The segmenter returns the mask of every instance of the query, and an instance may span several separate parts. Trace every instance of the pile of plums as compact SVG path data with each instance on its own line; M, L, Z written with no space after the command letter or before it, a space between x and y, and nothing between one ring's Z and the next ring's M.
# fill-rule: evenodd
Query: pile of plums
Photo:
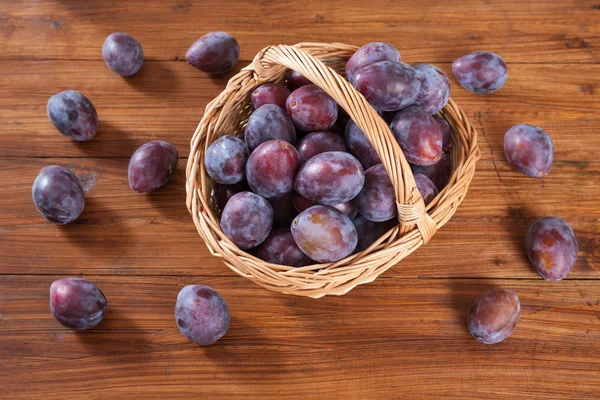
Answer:
M395 194L391 181L377 153L363 132L326 92L295 71L287 79L286 86L270 83L258 87L252 92L250 100L254 110L247 122L243 139L227 135L218 138L207 148L204 160L205 171L215 181L214 196L218 209L222 211L220 223L223 233L241 249L256 249L256 255L267 262L295 267L317 262L335 262L371 246L381 235L394 226L397 214ZM395 138L414 169L416 185L428 205L447 184L451 173L450 157L447 151L451 141L450 127L444 119L436 115L448 102L450 87L448 77L437 67L427 64L417 64L413 67L401 62L398 50L386 43L370 43L358 50L348 61L346 71L348 79L365 97L373 107L388 119Z
M284 85L268 83L256 88L250 98L254 111L248 120L243 138L223 135L208 146L204 160L205 171L214 181L213 198L219 211L221 230L235 245L270 263L295 267L324 262L335 262L371 246L394 225L397 213L394 189L380 158L365 134L327 93L293 70ZM448 102L450 90L449 78L439 68L428 64L409 65L402 62L399 50L388 44L376 42L361 47L346 64L346 77L388 124L411 167L418 190L428 205L448 183L451 175L451 127L439 113ZM201 345L211 345L228 331L230 319L227 303L218 292L207 286L191 285L183 288L177 297L175 315L177 326L186 338ZM576 261L578 245L573 231L567 222L555 217L545 217L534 223L526 235L526 251L533 267L547 281L559 281L569 273ZM53 165L43 168L35 180L32 190L33 201L43 217L57 224L66 224L77 219L83 211L85 192L89 189L71 169ZM66 278L54 282L50 289L50 311L61 325L77 330L88 329L98 324L107 312L107 299L99 288L84 279ZM498 343L510 335L519 321L520 305L517 294L512 290L494 289L484 293L475 301L468 315L467 325L474 338L484 343ZM529 124L517 124L505 132L504 147L508 163L517 170L532 177L541 178L549 173L554 157L553 142L543 129ZM164 186L177 168L178 154L174 146L162 141L153 141L138 148L131 158L128 171L130 188L139 193L147 193ZM68 90L52 96L47 105L48 118L60 133L76 141L91 141L98 128L98 115L91 101L79 92ZM497 54L481 51L463 56L453 62L452 71L461 86L474 93L485 94L497 91L506 82L508 71L505 63ZM232 69L238 61L240 50L237 41L225 32L212 32L198 39L188 50L186 58L191 65L209 74L222 74ZM109 69L122 76L133 76L143 65L143 49L136 39L124 33L114 33L107 37L102 49L102 55Z

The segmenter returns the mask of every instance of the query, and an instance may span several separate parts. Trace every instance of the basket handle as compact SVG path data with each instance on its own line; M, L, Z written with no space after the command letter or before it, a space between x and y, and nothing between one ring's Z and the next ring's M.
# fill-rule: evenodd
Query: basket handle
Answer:
M437 230L437 225L427 213L424 202L416 186L411 169L389 127L365 99L346 79L324 64L319 58L350 57L358 47L334 43L329 45L306 43L300 43L294 46L280 45L267 47L257 54L251 67L260 79L269 75L274 66L283 66L301 74L328 93L349 115L365 134L379 155L394 187L401 235L406 232L415 224L426 244Z

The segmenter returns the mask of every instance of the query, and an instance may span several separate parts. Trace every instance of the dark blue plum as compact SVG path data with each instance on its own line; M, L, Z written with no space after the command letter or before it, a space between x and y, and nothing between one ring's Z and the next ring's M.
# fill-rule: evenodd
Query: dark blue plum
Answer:
M296 134L293 122L284 110L278 106L273 104L266 104L256 109L250 116L245 131L244 139L250 150L253 150L261 144L269 140L283 140L293 145L296 144Z
M90 140L96 135L98 127L98 116L95 108L89 99L79 92L71 90L67 90L56 94L51 97L47 104L47 114L51 122L60 133L69 138L76 141L86 141Z
M272 207L267 200L251 192L240 192L231 197L227 203L222 213L220 223L221 230L232 242L242 249L249 249L260 245L268 236L271 230L273 224L274 214Z
M116 32L111 34L106 38L102 48L102 54L105 62L111 71L125 77L131 76L137 73L142 66L144 61L144 53L141 45L133 36L120 32Z
M450 92L450 85L449 80L445 73L440 69L430 64L419 63L413 66L418 78L421 82L421 86L419 94L415 102L415 104L421 107L426 112L430 114L434 114L442 110L449 100Z
M195 343L202 346L208 346L214 343L227 333L230 323L230 314L228 306L224 298L215 290L208 286L196 285L189 285L181 289L177 297L175 309L175 320L180 331L186 338Z
M32 196L35 206L43 217L52 222L63 225L75 221L80 215L84 208L84 190L77 177L71 170L60 166L52 165L43 168L38 175L35 180L32 187Z
M453 61L452 66L453 73L458 81L465 89L478 94L486 94L494 92L501 88L507 80L508 74L507 66L503 59L498 55L494 53L485 51L477 51L461 57Z
M250 154L247 144L242 140L233 136L226 135L219 138L210 145L207 150L204 159L204 164L208 175L214 180L219 183L228 185L240 182L244 179L246 164Z

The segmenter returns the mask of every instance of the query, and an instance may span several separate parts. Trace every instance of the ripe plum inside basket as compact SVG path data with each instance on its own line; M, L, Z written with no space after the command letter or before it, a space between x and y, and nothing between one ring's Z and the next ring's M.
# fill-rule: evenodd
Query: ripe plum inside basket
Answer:
M321 204L334 205L348 201L352 199L359 193L363 186L365 177L363 169L359 162L351 155L344 152L335 151L322 153L315 156L308 160L301 168L296 177L294 186L297 192L303 196L311 200Z
M330 129L336 121L338 116L338 105L325 91L316 85L311 84L300 87L290 94L286 101L286 109L292 120L297 128L305 132L322 131Z
M291 120L285 111L276 105L272 104L265 104L253 112L249 118L245 131L244 139L250 150L253 150L261 144L269 140L283 140L293 145L296 144L296 134L294 126Z
M270 140L259 145L250 156L246 165L246 176L249 185L254 192L266 198L277 197L281 196L292 191L294 186L294 180L300 164L298 153L295 147L289 143L281 140Z
M313 132L307 135L298 143L297 147L300 160L303 163L318 154L330 151L337 151L346 152L346 147L343 139L341 136L334 133L325 131L326 132Z
M284 110L286 101L291 92L287 87L272 83L266 83L256 88L251 95L251 104L255 110L266 104L272 104L277 106Z
M220 226L223 233L234 243L241 249L249 249L260 245L268 236L271 230L273 224L274 216L273 208L266 199L251 192L242 192L234 195L227 203L221 215Z
M321 262L334 262L342 259L352 253L356 247L358 241L356 230L350 219L333 207L317 205L310 208L302 212L294 219L291 229L294 239L298 246L306 255L315 260Z

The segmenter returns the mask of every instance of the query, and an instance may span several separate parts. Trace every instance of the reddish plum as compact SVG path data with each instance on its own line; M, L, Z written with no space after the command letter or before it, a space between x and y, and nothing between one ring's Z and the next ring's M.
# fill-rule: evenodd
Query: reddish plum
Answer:
M520 318L520 301L515 291L503 289L493 289L485 292L477 298L470 310L468 316L467 325L472 336L480 342L486 344L496 344L506 339L515 330Z
M395 137L400 146L407 161L413 164L425 166L434 164L438 162L442 155L442 136L440 127L434 119L420 108L416 106L411 106L398 112L391 124L391 127Z
M357 207L360 214L369 220L376 222L382 222L394 218L397 214L396 198L393 185L382 163L371 167L365 171L365 182L363 187L356 200Z
M440 69L430 64L419 63L413 66L418 78L421 82L421 86L420 91L415 103L425 111L430 114L434 114L440 111L448 103L450 92L450 85L449 80L445 73Z
M451 167L451 158L448 153L444 153L439 161L435 164L427 166L419 166L411 164L411 169L414 174L422 174L426 176L434 183L438 190L438 191L442 191L447 185L451 176L452 171Z
M292 92L286 101L286 110L297 128L307 132L327 130L332 127L336 120L338 115L338 105L324 90L312 84L303 86Z
M150 192L166 185L176 171L179 159L177 149L172 145L163 141L158 140L147 143L143 145L135 151L130 160L128 168L128 176L130 188L138 193L145 193Z
M251 95L251 104L255 110L266 104L272 104L277 106L284 110L285 110L285 103L287 98L291 92L287 87L281 85L270 83L266 83L256 88Z
M107 311L107 303L106 298L100 289L92 283L86 280L79 278L64 278L53 282L50 288L50 310L55 319L62 325L73 330L84 330L89 329L99 324L104 317Z
M310 208L304 211L297 216L292 223L291 231L294 239L299 248L310 258L319 262L336 262L351 254L354 250L357 244L357 235L356 230L350 219L341 212L331 207L318 205Z
M548 134L541 128L536 126L525 124L517 124L509 129L506 133L504 139L504 148L506 157L510 165L518 171L532 177L539 178L546 176L549 172L552 166L554 155L554 146L552 141Z
M254 192L266 198L281 196L292 191L294 187L294 178L299 168L300 164L297 150L290 143L280 140L271 140L261 144L253 151L248 160L246 167L246 176L249 185Z
M544 217L535 222L530 228L526 237L526 249L528 257L532 265L541 277L549 281L556 282L561 280L568 275L574 265L577 258L578 244L573 230L567 222L557 217Z
M311 261L300 249L294 240L293 236L289 228L287 227L274 230L259 248L257 254L258 258L270 263L274 264L298 267L309 265Z
M382 61L400 62L401 58L400 54L396 48L386 43L380 42L373 42L365 45L358 49L348 61L346 65L346 74L348 81L352 82L357 71L369 65Z
M416 186L424 201L425 205L428 205L438 194L438 190L434 183L426 176L422 174L415 174L414 178Z
M314 132L307 135L299 142L297 146L300 162L303 163L318 154L330 151L335 151L346 152L346 147L342 137L334 133L325 131L326 132Z
M380 158L375 149L369 141L367 137L354 121L350 120L346 126L345 135L345 141L349 152L360 162L364 169L367 169L374 165L381 163Z
M291 71L287 79L286 86L292 91L293 91L303 86L310 85L313 83L310 80L299 73L295 71Z
M438 115L434 115L433 117L438 124L439 125L442 136L442 147L445 152L449 147L451 143L451 130L449 125L447 121L442 117Z
M227 72L234 68L238 61L240 53L240 48L238 43L234 37L225 32L210 32L200 38L191 45L186 54L186 59L189 64L202 71L212 75L222 74Z
M330 205L334 205L348 201L354 198L360 191L364 183L364 170L358 161L351 154L340 152L327 152L316 155L309 160L302 166L295 179L294 187L299 194L311 200L321 204Z

